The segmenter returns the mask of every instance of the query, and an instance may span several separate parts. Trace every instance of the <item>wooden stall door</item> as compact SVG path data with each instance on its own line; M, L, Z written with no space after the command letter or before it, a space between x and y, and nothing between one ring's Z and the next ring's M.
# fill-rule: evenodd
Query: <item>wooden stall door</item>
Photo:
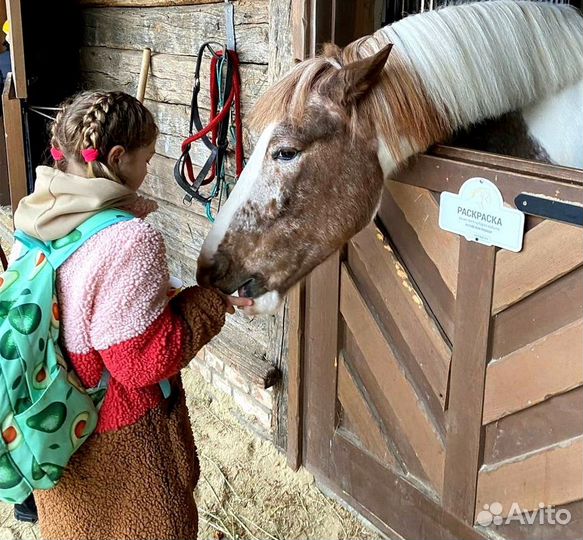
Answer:
M567 527L511 526L494 529L505 538L580 538L583 480L581 387L582 381L583 229L570 225L528 217L524 249L517 254L467 241L438 228L439 191L457 191L465 179L479 175L495 181L508 201L526 189L568 201L582 200L583 172L520 162L528 170L515 173L513 160L473 152L439 149L440 156L423 156L396 181L387 181L378 220L353 238L342 253L337 253L311 274L306 283L303 382L303 462L318 478L384 530L412 539L481 538L493 531L475 523L481 509L497 501L504 509L504 517L514 501L525 511L537 510L539 502L568 509L573 519Z
M444 408L446 400L451 349L447 338L438 326L411 282L408 274L380 230L371 224L349 243L345 256L334 255L312 274L306 283L304 441L304 462L323 482L333 488L384 530L389 525L405 538L478 538L472 528L448 513L439 502L443 489L445 465L445 429ZM457 254L454 244L452 255L454 267Z

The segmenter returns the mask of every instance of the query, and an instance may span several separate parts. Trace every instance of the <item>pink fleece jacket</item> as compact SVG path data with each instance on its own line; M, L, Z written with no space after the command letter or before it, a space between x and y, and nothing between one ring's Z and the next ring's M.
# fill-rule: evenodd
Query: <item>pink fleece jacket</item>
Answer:
M107 394L101 410L97 432L111 431L135 423L148 411L160 403L162 397L158 382L178 373L194 354L192 325L168 300L171 295L164 243L161 235L141 219L136 219L111 226L90 239L58 269L57 281L62 329L62 343L84 387L97 387L105 367L111 375ZM195 291L189 289L217 305L211 332L197 340L196 350L218 332L224 321L224 307L214 291Z

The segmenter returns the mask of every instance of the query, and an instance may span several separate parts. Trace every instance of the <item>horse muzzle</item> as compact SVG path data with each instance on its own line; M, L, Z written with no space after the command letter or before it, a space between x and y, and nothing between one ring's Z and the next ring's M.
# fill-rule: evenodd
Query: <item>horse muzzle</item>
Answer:
M268 292L265 281L261 276L255 275L251 275L243 268L236 266L230 259L224 255L217 252L210 261L206 261L201 257L198 262L197 275L197 281L200 286L205 287L214 287L219 289L226 294L232 294L237 290L240 297L256 298Z

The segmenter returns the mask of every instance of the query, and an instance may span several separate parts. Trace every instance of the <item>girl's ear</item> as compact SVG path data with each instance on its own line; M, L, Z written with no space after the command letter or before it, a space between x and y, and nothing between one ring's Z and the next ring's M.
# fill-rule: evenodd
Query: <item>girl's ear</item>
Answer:
M125 148L121 145L117 145L112 147L109 152L106 158L106 161L109 168L114 171L118 170L121 158L126 152Z

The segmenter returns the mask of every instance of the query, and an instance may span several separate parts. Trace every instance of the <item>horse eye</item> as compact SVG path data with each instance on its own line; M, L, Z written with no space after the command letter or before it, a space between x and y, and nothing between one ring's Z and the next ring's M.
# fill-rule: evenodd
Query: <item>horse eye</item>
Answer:
M299 151L295 149L291 148L281 148L273 153L272 158L278 160L289 161L294 159L299 153Z

